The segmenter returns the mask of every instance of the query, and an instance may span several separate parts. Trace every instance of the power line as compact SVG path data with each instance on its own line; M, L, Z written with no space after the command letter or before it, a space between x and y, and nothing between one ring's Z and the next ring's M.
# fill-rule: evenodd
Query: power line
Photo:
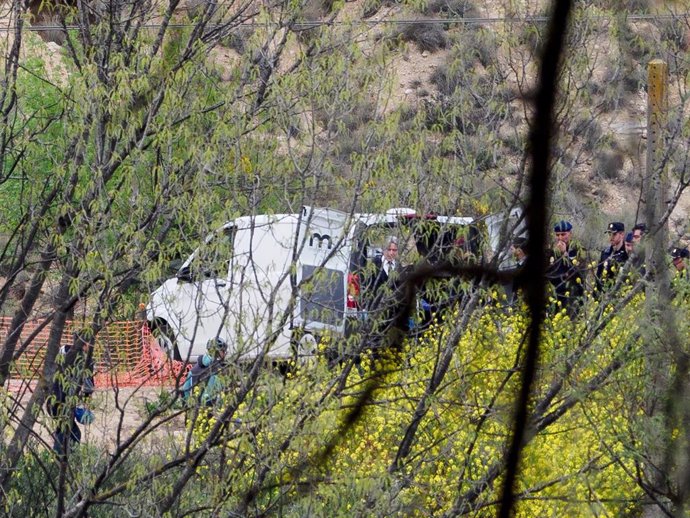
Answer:
M395 25L480 25L501 23L512 24L522 24L529 23L536 24L544 23L549 20L549 16L527 16L523 17L461 17L439 18L397 19L383 19L379 20L363 19L344 21L307 20L290 24L295 29L302 30L327 26L352 26L363 25L368 26ZM674 14L627 14L624 19L631 21L653 21L672 20L690 17L690 12ZM36 32L60 30L77 30L81 27L77 25L40 25L24 27L24 30ZM282 25L275 22L246 22L237 25L233 28L278 27ZM167 28L174 29L194 28L197 24L190 22L169 24ZM614 17L606 15L590 17L594 21L611 21ZM160 29L162 24L146 24L141 27L147 29ZM15 29L11 27L0 27L0 32L9 32ZM209 24L209 29L220 28L222 24Z

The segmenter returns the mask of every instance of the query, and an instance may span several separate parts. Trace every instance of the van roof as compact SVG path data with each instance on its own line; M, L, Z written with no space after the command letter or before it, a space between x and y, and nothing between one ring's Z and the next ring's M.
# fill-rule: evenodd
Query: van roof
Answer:
M383 213L358 213L354 215L354 221L362 223L366 225L392 223L396 223L402 220L413 221L418 219L423 220L435 221L442 224L446 223L460 225L469 225L475 222L475 219L471 217L465 217L438 215L419 216L414 214Z
M237 227L238 228L249 228L253 227L279 223L288 223L293 224L298 221L298 216L295 214L257 214L259 215L246 216L242 216L230 221L226 222L223 228Z

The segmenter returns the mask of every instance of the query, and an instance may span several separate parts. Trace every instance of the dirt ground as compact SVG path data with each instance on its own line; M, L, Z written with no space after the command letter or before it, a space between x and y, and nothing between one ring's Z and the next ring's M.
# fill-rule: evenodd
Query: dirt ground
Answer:
M140 387L142 388L100 389L95 391L86 404L94 412L95 421L89 425L81 425L83 443L103 447L105 453L112 453L118 445L129 439L146 417L145 402L157 400L160 392L167 389L159 387ZM141 439L144 447L155 449L162 439L174 438L183 439L185 432L184 420L183 416L178 416L162 425ZM48 446L52 446L51 429L51 419L46 415L42 413L34 430ZM30 396L30 392L26 391L20 395L13 391L14 397L18 397L18 404L24 407ZM10 439L6 434L5 439Z
M144 387L139 389L127 388L117 390L109 389L100 390L93 394L90 406L95 415L95 420L93 424L82 427L85 442L92 442L103 445L110 449L128 439L147 417L145 405L147 401L156 401L160 392L165 389L158 387ZM185 435L184 416L180 416L157 429L143 441L152 445L163 437Z

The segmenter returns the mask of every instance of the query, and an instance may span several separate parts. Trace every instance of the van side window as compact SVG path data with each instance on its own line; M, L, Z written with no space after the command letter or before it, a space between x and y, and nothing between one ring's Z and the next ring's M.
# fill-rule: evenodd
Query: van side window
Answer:
M229 270L234 251L234 242L236 234L236 227L227 227L222 229L222 235L219 265L219 267L216 273L216 277L225 277L229 275Z
M302 278L307 280L302 289L302 295L300 301L300 312L305 323L318 322L339 326L344 316L343 309L345 302L345 295L343 279L343 272L337 270L309 265L302 265Z
M421 256L432 263L448 260L452 262L475 262L479 257L479 234L476 226L430 221L416 227L415 236L416 246Z

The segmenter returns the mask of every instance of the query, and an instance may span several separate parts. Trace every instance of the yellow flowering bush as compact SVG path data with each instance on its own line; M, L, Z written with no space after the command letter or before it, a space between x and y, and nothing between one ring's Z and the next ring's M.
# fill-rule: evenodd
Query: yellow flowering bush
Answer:
M385 514L396 516L433 516L473 510L480 515L494 516L501 489L503 460L512 431L512 415L529 321L524 308L506 308L496 303L477 311L455 345L449 342L461 315L452 311L415 340L409 340L403 354L383 354L374 359L366 355L341 384L345 366L330 370L323 362L293 373L287 381L267 373L252 397L242 404L238 414L248 432L238 431L227 447L236 453L236 469L250 457L255 466L233 481L235 492L258 495L251 505L268 510L278 505L287 516L317 515L322 516ZM632 418L641 417L634 389L642 385L641 342L633 317L643 309L644 297L639 294L617 313L592 301L582 310L586 318L571 320L564 311L549 315L542 330L541 361L531 408L534 433L524 450L518 481L517 516L585 516L633 512L642 494L633 475L635 466L626 431ZM425 394L447 346L453 353L443 380L433 392ZM400 456L401 444L418 411L420 417L408 452ZM604 376L604 370L612 365L620 365ZM362 406L361 395L368 395Z
M422 334L405 342L402 352L364 352L334 366L324 359L293 365L289 377L265 368L249 384L247 370L225 375L225 390L215 406L187 410L187 434L156 445L161 450L129 458L112 469L118 482L117 502L133 512L155 515L156 503L176 495L180 514L193 512L200 516L274 514L285 516L446 516L469 513L475 516L495 516L501 495L506 455L513 431L515 403L519 389L530 320L524 307L506 307L499 297L491 297L468 318L457 308L449 310ZM619 308L611 301L588 301L574 320L563 311L548 314L541 330L540 361L529 406L529 424L516 484L515 516L615 516L639 514L644 495L636 477L646 462L644 443L655 428L644 411L650 377L643 323L639 317L646 305L643 293L632 296ZM80 463L68 491L74 494L93 483L95 468L104 458L87 447L71 461ZM30 516L32 503L21 496L28 483L40 488L45 482L28 477L9 493L14 508ZM111 516L106 506L93 508L92 516ZM170 493L182 477L189 477L181 492ZM690 331L684 323L678 330L687 341ZM674 299L675 309L687 308L683 299ZM107 494L116 482L99 489Z

